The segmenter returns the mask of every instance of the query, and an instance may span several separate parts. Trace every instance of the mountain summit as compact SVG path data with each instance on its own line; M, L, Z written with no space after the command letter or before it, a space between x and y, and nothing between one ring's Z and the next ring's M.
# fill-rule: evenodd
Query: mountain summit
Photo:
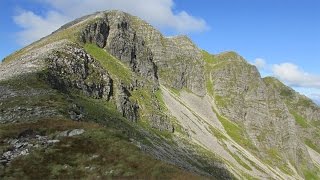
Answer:
M198 48L187 36L166 37L149 24L139 18L120 11L97 12L97 13L80 18L63 26L52 34L6 57L0 67L0 177L5 179L16 178L84 179L126 178L195 179L320 179L320 108L309 99L299 94L273 77L261 78L257 69L235 52L229 52L213 55Z

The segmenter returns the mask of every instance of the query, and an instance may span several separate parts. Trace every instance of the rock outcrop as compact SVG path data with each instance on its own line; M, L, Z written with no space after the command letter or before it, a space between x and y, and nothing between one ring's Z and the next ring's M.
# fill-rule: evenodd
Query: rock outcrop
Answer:
M54 52L46 59L48 67L47 79L52 86L57 89L64 91L69 91L73 88L77 89L81 91L86 95L96 98L102 98L107 100L111 97L112 93L112 80L107 72L89 55L86 52L79 48L68 46L67 45L66 49Z
M2 154L0 154L0 163L5 166L7 165L16 158L20 157L21 156L25 156L37 149L41 149L43 150L48 149L51 145L52 147L55 143L59 143L61 138L66 137L68 137L80 135L85 132L83 129L75 129L62 132L58 134L57 138L51 138L47 136L43 135L40 134L40 133L30 129L27 129L19 134L17 138L11 139L7 139L3 142L9 145L9 148Z
M117 109L122 113L123 117L125 117L134 122L137 122L138 118L138 113L139 105L135 102L131 102L129 98L131 95L127 88L124 84L120 84L118 88L119 94L118 92L117 103Z
M212 80L215 103L221 114L245 129L248 138L259 151L259 155L263 158L270 158L270 151L275 152L282 159L281 162L276 162L275 165L282 164L288 166L285 159L289 159L293 166L297 167L302 163L310 165L311 160L303 141L299 139L294 117L290 112L286 104L282 99L278 91L266 85L259 73L256 67L251 65L246 62L240 56L233 53L224 53L215 57L218 61L210 71L210 79Z
M183 88L189 89L194 93L200 96L204 96L206 92L205 83L204 70L204 63L202 57L201 50L186 36L165 37L157 30L149 24L140 19L136 17L131 17L131 23L134 28L138 36L144 37L147 46L152 52L154 57L154 61L158 68L158 72L161 83L169 87L174 88L179 90Z
M154 157L202 175L220 177L224 179L232 178L226 168L237 178L244 179L256 178L261 179L300 179L317 170L316 163L320 164L320 108L307 98L300 95L274 78L262 78L256 68L235 52L229 52L213 55L200 50L187 36L165 37L150 25L137 17L118 11L109 11L96 13L76 20L65 25L51 35L6 58L6 62L0 64L0 123L15 123L60 117L64 119L78 121L94 121L102 123L105 128L113 128L130 135L139 148ZM6 164L16 157L29 154L32 140L46 148L59 142L59 138L79 135L85 132L81 128L61 132L54 138L28 132L26 136L4 141L14 149L1 153L1 162Z
M82 42L87 43L92 43L96 44L99 48L104 48L114 56L118 59L125 63L129 65L133 72L135 72L142 76L147 78L152 81L156 84L158 84L158 79L157 68L155 64L153 59L153 55L150 49L146 47L145 42L142 37L136 34L135 30L131 27L130 20L129 16L123 13L117 12L115 13L109 13L103 18L94 23L90 24L82 31L81 38Z

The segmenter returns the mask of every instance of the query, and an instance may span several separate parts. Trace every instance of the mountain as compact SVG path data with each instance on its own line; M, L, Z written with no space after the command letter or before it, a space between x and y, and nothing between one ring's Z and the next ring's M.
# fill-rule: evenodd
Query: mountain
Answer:
M49 178L76 179L80 178L99 179L112 178L193 179L320 179L320 108L305 96L299 94L273 77L261 78L257 69L235 52L226 52L214 55L200 49L186 36L166 37L149 24L137 17L118 11L105 11L82 17L61 27L50 35L6 57L0 65L0 177L4 179L30 178L34 179Z

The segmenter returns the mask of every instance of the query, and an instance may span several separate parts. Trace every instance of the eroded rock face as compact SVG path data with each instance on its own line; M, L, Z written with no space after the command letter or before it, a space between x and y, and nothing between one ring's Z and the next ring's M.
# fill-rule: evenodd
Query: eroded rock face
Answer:
M89 55L86 52L79 48L68 46L64 50L54 52L46 59L48 66L48 75L47 79L54 88L64 91L69 91L73 88L77 89L81 91L85 94L92 97L97 98L102 98L107 100L111 97L112 93L112 80L107 72Z
M179 36L175 37L167 38L164 43L164 47L165 51L157 56L157 62L159 62L159 73L164 83L174 88L179 89L186 88L190 90L194 93L200 96L204 96L206 93L204 73L204 62L200 51L192 42L188 37L184 36Z
M305 147L304 148L303 143L299 138L294 119L285 103L280 97L278 92L273 89L268 87L262 80L258 71L255 67L242 60L235 59L234 61L222 61L213 68L211 72L211 76L215 98L215 102L219 110L224 116L240 125L243 125L251 142L259 149L261 156L268 156L268 151L273 150L278 152L284 157L291 160L297 167L301 161L307 162L310 158Z
M187 88L197 95L202 96L206 94L204 71L204 62L202 58L201 52L191 40L187 36L165 37L157 30L149 24L134 16L132 20L132 25L136 31L139 36L144 37L147 46L152 52L154 57L154 61L158 69L159 78L162 84L177 89Z
M175 130L173 125L172 125L168 119L168 117L161 115L156 114L152 114L149 118L151 119L151 125L152 127L161 131L165 131L169 132L174 133Z
M286 105L289 111L294 117L296 120L295 126L297 131L297 134L302 141L307 141L312 142L315 147L320 148L320 142L318 130L320 123L320 109L318 106L305 96L300 94L296 92L291 88L284 85L283 83L276 79L271 77L267 77L263 79L265 83L268 87L268 89L273 90L277 94L277 98L282 100Z
M131 102L129 98L131 95L127 88L124 84L120 84L118 89L119 91L119 93L117 99L117 109L122 113L123 117L125 117L134 122L136 122L138 119L138 111L139 107L138 103L135 102Z
M109 52L118 59L125 63L129 65L132 71L138 74L151 80L156 84L158 84L157 68L155 64L153 59L153 55L151 51L145 44L145 42L142 37L138 36L135 31L131 27L130 20L128 16L123 13L111 14L106 15L103 19L89 25L82 31L81 36L81 40L85 43L94 43L101 48L105 48Z
M107 21L104 20L100 20L88 26L83 30L81 37L83 42L86 43L95 43L98 47L102 48L105 47L107 38L108 38L109 32L109 25Z

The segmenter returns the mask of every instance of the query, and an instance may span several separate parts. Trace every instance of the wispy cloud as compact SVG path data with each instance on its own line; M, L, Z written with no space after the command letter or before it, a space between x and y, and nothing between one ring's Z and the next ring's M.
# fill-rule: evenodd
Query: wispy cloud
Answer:
M78 17L98 11L109 10L115 9L124 11L142 18L159 28L165 29L165 28L173 30L179 33L201 32L206 30L209 28L205 20L191 15L185 11L176 11L174 8L174 0L104 0L82 0L80 3L79 0L45 0L36 2L48 5L52 9L43 16L38 15L34 12L25 10L20 12L14 19L15 23L24 29L18 33L18 39L19 43L25 45L42 37L49 34L67 22Z
M31 11L26 11L22 10L18 15L13 18L15 23L24 29L18 33L17 36L18 43L22 45L25 45L34 41L49 34L56 29L62 25L60 24L62 24L67 21L67 18L60 14L54 11L48 11L45 17L38 16Z
M284 63L280 64L275 64L272 66L272 70L273 74L281 80L285 82L289 85L295 87L300 87L315 88L320 89L320 76L316 75L310 74L304 71L296 65L291 63Z
M273 76L277 78L287 85L293 88L297 91L307 96L313 100L315 102L320 105L320 75L312 74L305 71L300 67L297 65L290 62L288 62L277 64L268 64L267 61L261 58L256 58L251 64L255 65L263 76Z

